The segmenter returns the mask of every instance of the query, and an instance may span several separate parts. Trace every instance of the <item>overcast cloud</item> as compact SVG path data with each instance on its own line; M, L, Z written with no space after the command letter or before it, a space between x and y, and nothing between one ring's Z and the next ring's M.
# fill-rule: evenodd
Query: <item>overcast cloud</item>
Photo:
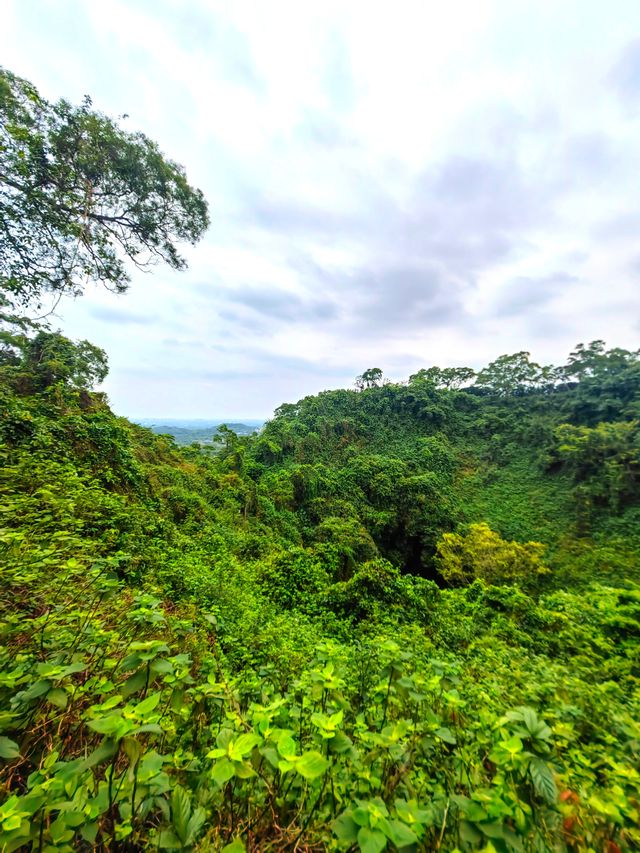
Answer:
M151 274L135 273L129 293L121 298L97 288L58 307L59 326L72 337L87 338L107 350L112 370L105 386L116 412L134 417L208 417L222 419L268 416L278 405L327 388L352 385L354 375L376 365L396 380L431 364L480 367L503 353L529 349L537 361L561 363L576 343L603 337L611 346L640 347L640 2L619 0L613 5L594 0L461 0L404 2L213 0L4 0L0 63L33 82L49 99L92 96L95 106L114 116L127 113L126 126L147 132L169 156L185 165L190 181L205 190L213 223L202 243L186 252L190 269L180 274L157 266Z

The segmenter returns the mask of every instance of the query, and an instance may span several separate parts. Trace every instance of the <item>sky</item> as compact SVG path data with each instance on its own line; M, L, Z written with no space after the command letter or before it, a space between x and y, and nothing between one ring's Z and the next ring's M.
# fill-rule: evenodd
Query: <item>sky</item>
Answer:
M375 365L395 382L428 365L482 367L502 354L527 350L538 363L562 364L577 342L603 339L611 346L640 347L640 3L636 0L502 0L378 0L233 0L2 0L0 64L31 81L47 99L92 97L95 107L156 140L166 155L184 165L190 182L205 192L213 222L201 243L183 250L190 268L182 273L158 265L149 273L134 273L128 294L119 297L97 286L58 305L54 324L70 337L90 340L108 352L111 372L104 386L115 412L131 417L263 418L279 405L328 388L353 387L354 376Z

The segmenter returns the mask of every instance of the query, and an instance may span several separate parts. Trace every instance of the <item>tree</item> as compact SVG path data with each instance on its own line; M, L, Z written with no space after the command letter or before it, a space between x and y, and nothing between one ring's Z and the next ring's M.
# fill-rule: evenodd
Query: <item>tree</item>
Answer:
M489 584L515 584L525 587L534 586L541 577L549 573L549 569L541 563L546 546L537 542L522 543L504 540L485 523L470 524L467 534L444 533L437 546L436 563L439 571L447 583L455 586L471 584L474 580L479 579Z
M207 204L201 191L190 186L182 167L163 156L157 145L143 134L125 131L107 116L93 110L89 97L78 108L63 99L54 104L45 101L31 84L0 67L0 286L14 305L40 304L45 293L78 294L86 282L97 281L119 293L127 289L130 277L125 264L128 260L142 269L161 259L175 269L183 269L187 262L177 253L176 242L196 243L209 224Z
M9 367L9 375L28 377L30 386L36 391L42 391L58 383L76 390L88 389L104 381L108 372L108 363L106 353L98 347L85 340L74 342L58 332L50 332L40 329L32 338L25 334L15 334L5 331L0 331L0 370L4 367Z
M446 368L442 369L436 366L426 369L422 369L409 377L409 385L415 385L423 383L436 385L434 387L450 390L456 390L468 384L475 378L476 374L474 370L466 367L452 368Z
M617 512L621 507L640 498L640 421L625 422L599 423L595 428L562 424L554 431L557 443L552 455L561 461L565 467L573 472L576 483L580 484L576 494L583 510L591 504L606 505Z
M605 353L605 342L601 340L596 340L586 345L580 342L569 356L567 365L562 369L565 376L579 380L594 375L598 372L598 367L606 360Z
M477 374L476 386L502 397L522 393L547 384L552 384L556 381L554 368L542 367L537 363L530 361L530 352L523 351L510 355L502 355Z
M595 426L601 421L611 421L621 417L636 419L640 416L640 351L630 351L619 348L606 350L604 341L597 340L587 344L578 344L569 357L567 365L560 369L562 376L572 384L573 391L571 419L575 422Z
M366 388L380 387L382 383L383 371L379 368L371 368L366 370L360 375L356 377L355 385L358 390L362 390Z

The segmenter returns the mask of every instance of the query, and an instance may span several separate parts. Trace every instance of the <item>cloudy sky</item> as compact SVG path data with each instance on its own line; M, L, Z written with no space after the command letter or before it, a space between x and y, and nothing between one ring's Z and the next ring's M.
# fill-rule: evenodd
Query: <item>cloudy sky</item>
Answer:
M33 82L48 99L93 97L95 106L155 138L167 155L185 165L190 181L205 190L213 222L203 242L188 251L190 270L179 274L158 266L151 274L135 274L129 293L121 298L97 289L59 307L57 324L70 336L89 339L108 350L112 372L105 386L116 412L133 417L263 417L280 404L327 388L352 386L354 375L376 365L394 380L431 364L481 366L503 353L528 349L538 361L560 363L577 342L603 338L612 346L640 347L640 3L636 0L446 0L373 0L233 0L3 0L0 63Z

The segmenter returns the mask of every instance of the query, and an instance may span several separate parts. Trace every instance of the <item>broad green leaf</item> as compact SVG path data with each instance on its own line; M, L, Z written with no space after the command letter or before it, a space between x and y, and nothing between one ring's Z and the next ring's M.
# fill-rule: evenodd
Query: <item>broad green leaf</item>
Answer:
M90 844L93 845L97 836L98 829L99 827L97 822L92 822L86 824L81 828L80 833L83 839Z
M233 763L226 758L222 758L214 764L210 772L211 777L219 786L223 786L228 781L235 775L235 769Z
M246 848L244 842L238 838L228 844L222 849L221 853L246 853Z
M235 774L238 778L245 779L250 778L257 775L251 764L246 761L239 763L234 763Z
M357 841L357 835L359 827L355 822L350 813L346 812L334 820L332 827L334 833L341 842L353 844Z
M171 799L171 819L174 831L184 846L188 843L188 825L191 814L191 801L188 793L182 786L176 785L173 789Z
M254 747L262 742L262 738L258 735L254 733L243 733L236 740L229 744L228 751L229 758L236 761L240 760L254 749Z
M4 736L0 736L0 758L9 759L13 759L19 757L20 753L19 746L12 740Z
M46 700L58 708L65 709L68 703L68 694L63 688L53 688L46 694Z
M31 701L47 693L51 688L52 684L50 680L46 679L41 679L35 683L23 693L19 695L20 700L23 702Z
M120 688L122 696L127 697L143 689L147 683L147 675L146 666L142 666L132 675L128 678Z
M438 729L435 733L436 737L445 742L452 745L456 745L457 742L455 737L452 733L449 728L444 727Z
M89 721L87 724L89 728L101 734L116 736L123 728L128 730L134 726L129 726L128 721L123 721L119 713L115 713L104 717Z
M110 738L102 742L82 763L78 769L78 772L94 767L112 758L116 750L116 742Z
M329 740L329 748L332 753L341 755L347 752L352 748L353 744L352 740L348 736L341 732L339 732Z
M326 758L316 751L310 751L303 754L295 764L296 771L305 778L311 780L319 777L327 770L329 763Z
M274 769L278 769L279 758L278 753L273 747L264 747L259 750L260 753Z
M362 853L380 853L387 845L387 838L383 833L377 830L373 830L365 826L358 831L357 840Z
M284 734L279 739L277 745L278 751L283 758L290 760L296 755L296 745L294 740L289 734Z
M134 711L138 717L142 717L154 710L157 706L161 698L161 692L157 692L150 695L135 706Z
M538 757L532 757L529 768L535 791L541 797L549 804L554 804L557 800L557 790L553 774L549 767L544 760Z
M206 810L200 806L193 809L187 829L187 844L192 844L196 840L202 829L206 820L207 814Z
M170 849L168 850L182 849L183 845L175 833L172 828L165 828L158 833L157 840L157 846L161 849Z
M351 816L355 823L359 826L368 826L370 816L369 809L361 805L354 809Z
M392 830L391 841L399 848L405 847L417 843L418 837L412 829L402 822L398 820L390 820L389 823Z

